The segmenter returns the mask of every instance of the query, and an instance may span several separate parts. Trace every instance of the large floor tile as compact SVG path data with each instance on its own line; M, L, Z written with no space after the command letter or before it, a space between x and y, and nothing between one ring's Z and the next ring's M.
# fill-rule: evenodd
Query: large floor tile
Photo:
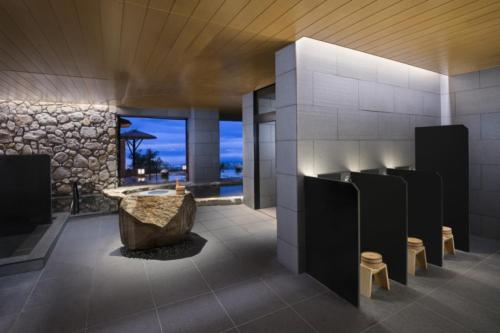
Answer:
M195 333L202 332L219 332L230 328L234 325L216 299L213 294L207 294L199 297L167 306L158 309L161 324L164 332L171 332L186 333L191 332Z
M201 224L206 230L210 231L219 229L224 228L231 227L235 225L230 219L223 217L219 218L210 220L196 221L195 224Z
M147 311L117 320L98 326L93 327L86 330L87 333L162 333L155 309L151 311Z
M74 240L79 241L83 239L96 239L99 235L99 224L102 220L94 218L95 219L76 219L67 223L64 228L62 235L65 240Z
M245 260L244 261L234 257L233 259L197 264L204 277L213 289L218 289L256 277L262 276L264 274L269 274L282 269L282 266L276 262L275 258L271 258L264 260L255 261Z
M465 275L466 276L483 284L490 287L500 291L500 266L493 265L487 262L482 262L474 267L474 268L468 271Z
M59 261L54 260L50 260L46 265L40 278L40 280L52 279L57 278L63 278L67 276L74 275L86 275L90 273L94 270L95 266L95 261L92 262L90 259L88 263L83 263L71 262L71 260Z
M267 285L283 299L287 304L292 304L327 291L328 289L307 274L301 274L299 275L284 271L276 274L272 274L263 277L263 279Z
M490 309L468 299L462 297L454 293L444 290L437 290L426 297L419 300L418 303L425 307L450 319L475 332L500 332L500 318L497 313L491 311Z
M21 287L12 288L0 289L0 317L19 313L20 312L28 297L31 290L31 288Z
M314 332L314 330L291 309L287 308L251 322L245 325L238 327L239 331L243 333L253 333L257 332L264 333L277 333L281 332L285 333L299 333Z
M319 332L332 332L332 330L340 332L360 332L376 322L364 314L356 308L332 293L328 293L320 295L299 303L293 306L296 311Z
M265 215L261 214L247 214L249 215L235 216L230 218L235 224L239 224L240 225L254 223L263 222L267 222L272 223L273 219Z
M499 253L495 253L488 256L483 262L483 263L493 265L497 267L500 267L500 251Z
M153 308L154 304L151 293L150 287L144 267L142 263L131 263L127 264L120 264L107 266L97 269L95 273L90 301L88 321L89 325L93 325L123 317L142 311L148 310Z
M225 217L224 215L216 211L210 211L206 212L197 212L195 220L197 222L201 222L215 220L224 219Z
M13 326L17 317L17 314L11 314L13 315L0 316L0 332L9 332L9 331Z
M18 320L14 326L12 332L27 333L56 333L75 332L84 329L86 320L86 312L88 304L85 300L72 300L65 302L53 303L27 308L21 314Z
M59 278L40 280L37 284L27 301L26 307L40 306L41 305L58 304L85 299L88 299L91 291L92 273L91 271L72 274Z
M374 325L363 331L363 333L393 333L395 332L391 330L382 322L383 323L378 323Z
M201 222L195 222L192 227L191 232L196 233L201 233L209 231Z
M0 289L11 288L22 287L27 288L31 288L36 282L42 271L34 271L30 272L12 275L4 276L0 277Z
M464 273L468 270L473 266L479 263L483 258L480 254L470 253L460 251L456 251L456 255L445 255L443 265L444 268L460 274Z
M451 321L417 304L414 304L409 307L404 309L383 322L384 326L389 328L391 331L405 333L420 333L424 332L428 333L441 332L455 332L453 333L469 332L468 330L458 324Z
M276 295L273 291L271 291L260 279L256 279L228 287L217 291L216 294L228 312L233 321L238 325L261 316L268 314L278 309L287 306Z
M500 290L496 288L493 288L489 285L483 283L476 279L466 276L459 276L443 286L443 289L457 294L462 297L482 305L500 314Z
M239 226L229 226L231 227L220 228L222 229L211 230L211 233L217 238L222 241L227 241L236 239L250 236L250 233L241 227Z
M173 270L170 268L173 266L161 265L147 266L149 278L152 288L153 297L157 306L168 304L205 293L210 292L210 290L203 278L195 266L191 262L191 266L187 266Z
M206 265L217 261L234 259L235 255L226 245L217 239L213 235L209 236L215 239L215 240L210 239L203 234L199 234L204 238L208 239L207 243L203 247L200 252L190 258L196 263Z
M369 317L377 321L383 320L394 313L398 311L402 308L416 301L418 297L422 296L422 294L410 288L391 280L390 291L375 287L372 293L372 298L360 297L360 311Z
M104 266L116 264L124 264L132 262L142 262L142 259L130 258L123 256L121 252L123 245L119 238L115 238L104 243L98 248L96 266Z
M261 232L267 232L272 233L272 232L276 233L277 231L277 225L271 220L267 220L263 221L259 221L246 224L241 224L240 226L248 232L252 234L257 234Z
M438 287L442 286L453 278L457 276L457 273L451 270L429 264L427 270L417 270L416 276L408 275L408 287L413 289L421 293L425 294L433 290Z
M275 241L269 244L262 240L254 236L250 236L248 237L240 238L232 240L224 241L225 246L226 246L238 257L244 260L256 260L260 259L264 260L267 258L276 256L276 252L274 247Z

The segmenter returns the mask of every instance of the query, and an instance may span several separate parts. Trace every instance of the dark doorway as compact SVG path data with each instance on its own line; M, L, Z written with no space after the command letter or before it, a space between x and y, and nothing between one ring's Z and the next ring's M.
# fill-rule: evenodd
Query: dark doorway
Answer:
M275 122L276 118L275 99L275 85L271 85L254 92L254 183L254 191L255 209L269 208L276 206L276 165L275 142Z

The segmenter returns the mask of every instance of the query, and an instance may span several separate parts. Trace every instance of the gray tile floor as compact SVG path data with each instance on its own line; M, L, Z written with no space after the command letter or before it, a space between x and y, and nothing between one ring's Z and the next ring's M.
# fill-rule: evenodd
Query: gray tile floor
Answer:
M0 278L0 332L234 332L500 332L500 242L474 238L472 253L459 253L454 257L448 257L444 268L430 266L428 271L411 278L407 287L392 282L391 291L376 290L372 299L362 298L360 310L352 307L306 275L293 275L276 262L276 223L272 216L251 210L243 206L199 207L194 231L208 240L203 250L194 257L172 261L152 261L124 258L119 253L120 243L116 215L93 217L72 220L66 227L46 267L41 271Z

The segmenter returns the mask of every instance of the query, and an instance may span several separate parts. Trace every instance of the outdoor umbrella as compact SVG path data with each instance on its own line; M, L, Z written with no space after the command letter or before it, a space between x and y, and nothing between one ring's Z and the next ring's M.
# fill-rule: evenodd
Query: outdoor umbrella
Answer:
M156 137L150 134L134 129L121 134L120 138L126 141L126 143L131 153L132 157L132 164L134 171L136 166L136 155L138 148L144 139L145 140L156 139Z

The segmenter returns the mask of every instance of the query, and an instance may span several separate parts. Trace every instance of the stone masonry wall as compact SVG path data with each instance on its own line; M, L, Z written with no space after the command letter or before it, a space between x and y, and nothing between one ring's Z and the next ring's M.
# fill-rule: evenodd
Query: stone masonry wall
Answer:
M86 194L99 192L105 188L116 186L118 182L117 175L116 142L116 120L115 111L110 109L108 105L33 103L22 101L10 101L0 100L0 155L33 154L47 154L51 156L53 195L67 195L71 193L71 182L77 182L81 187L81 193Z

